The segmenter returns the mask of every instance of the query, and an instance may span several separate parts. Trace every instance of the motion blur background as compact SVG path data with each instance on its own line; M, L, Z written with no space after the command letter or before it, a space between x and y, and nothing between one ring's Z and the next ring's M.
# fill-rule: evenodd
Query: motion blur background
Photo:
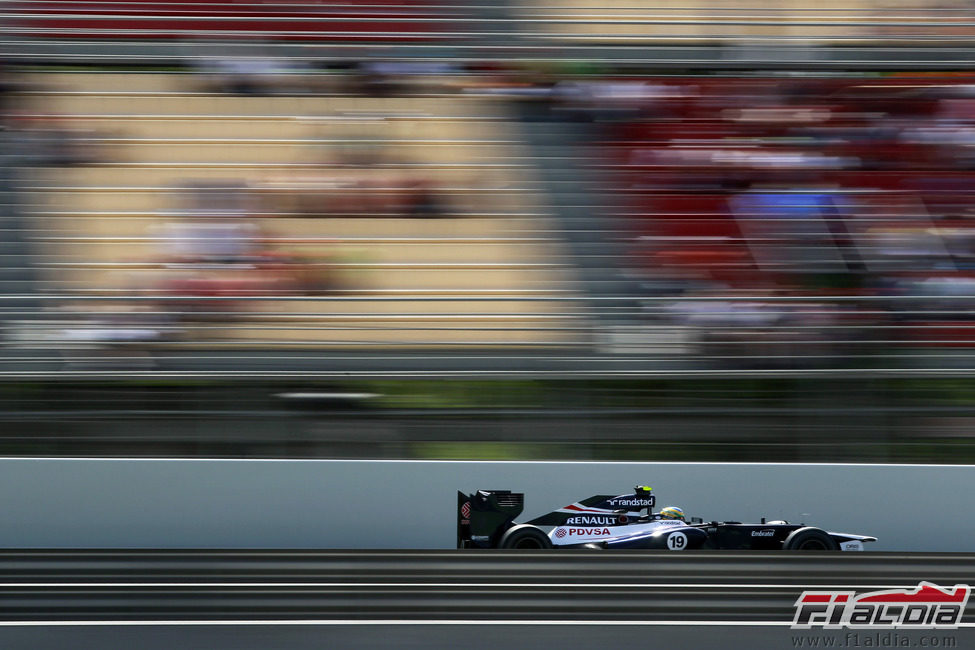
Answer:
M975 3L963 0L680 1L510 0L393 0L198 2L66 2L0 1L0 297L0 455L209 456L626 460L975 462L975 51Z

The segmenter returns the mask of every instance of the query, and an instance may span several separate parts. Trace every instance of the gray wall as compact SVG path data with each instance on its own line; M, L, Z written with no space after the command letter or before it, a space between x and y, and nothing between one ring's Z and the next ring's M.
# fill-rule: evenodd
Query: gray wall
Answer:
M975 490L975 466L728 464L674 463L590 463L286 460L23 459L0 459L0 484L3 501L0 547L86 547L451 548L455 541L455 492L501 487L527 493L523 520L593 494L627 493L636 483L653 485L660 507L679 504L690 516L748 521L763 517L800 520L832 530L877 535L880 539L873 550L936 551L975 551L975 528L968 505Z

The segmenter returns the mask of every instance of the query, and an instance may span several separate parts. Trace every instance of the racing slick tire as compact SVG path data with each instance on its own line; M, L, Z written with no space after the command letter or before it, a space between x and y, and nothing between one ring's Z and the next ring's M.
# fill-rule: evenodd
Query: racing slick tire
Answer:
M552 544L548 536L540 529L532 525L526 524L522 524L514 526L504 533L499 543L499 548L504 549L552 549Z
M804 527L793 531L786 539L783 544L783 550L822 551L839 551L839 545L829 534L819 528L811 527Z

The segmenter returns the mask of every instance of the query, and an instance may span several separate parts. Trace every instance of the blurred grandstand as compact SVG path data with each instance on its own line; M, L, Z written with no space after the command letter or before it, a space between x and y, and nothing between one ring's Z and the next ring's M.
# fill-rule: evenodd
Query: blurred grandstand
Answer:
M576 0L516 0L489 6L471 2L59 2L31 0L2 3L3 228L0 395L7 453L291 454L461 457L970 460L966 427L975 407L975 12L966 2L642 2L605 7Z

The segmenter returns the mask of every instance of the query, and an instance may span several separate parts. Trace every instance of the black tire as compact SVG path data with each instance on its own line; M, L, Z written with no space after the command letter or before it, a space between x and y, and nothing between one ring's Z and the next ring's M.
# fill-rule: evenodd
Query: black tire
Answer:
M818 551L839 551L839 545L831 536L824 531L820 529L812 527L804 527L793 531L786 539L783 544L783 550Z
M502 537L499 544L499 548L504 549L551 549L552 545L550 540L546 534L540 529L534 526L527 524L521 524L513 527L506 531Z

